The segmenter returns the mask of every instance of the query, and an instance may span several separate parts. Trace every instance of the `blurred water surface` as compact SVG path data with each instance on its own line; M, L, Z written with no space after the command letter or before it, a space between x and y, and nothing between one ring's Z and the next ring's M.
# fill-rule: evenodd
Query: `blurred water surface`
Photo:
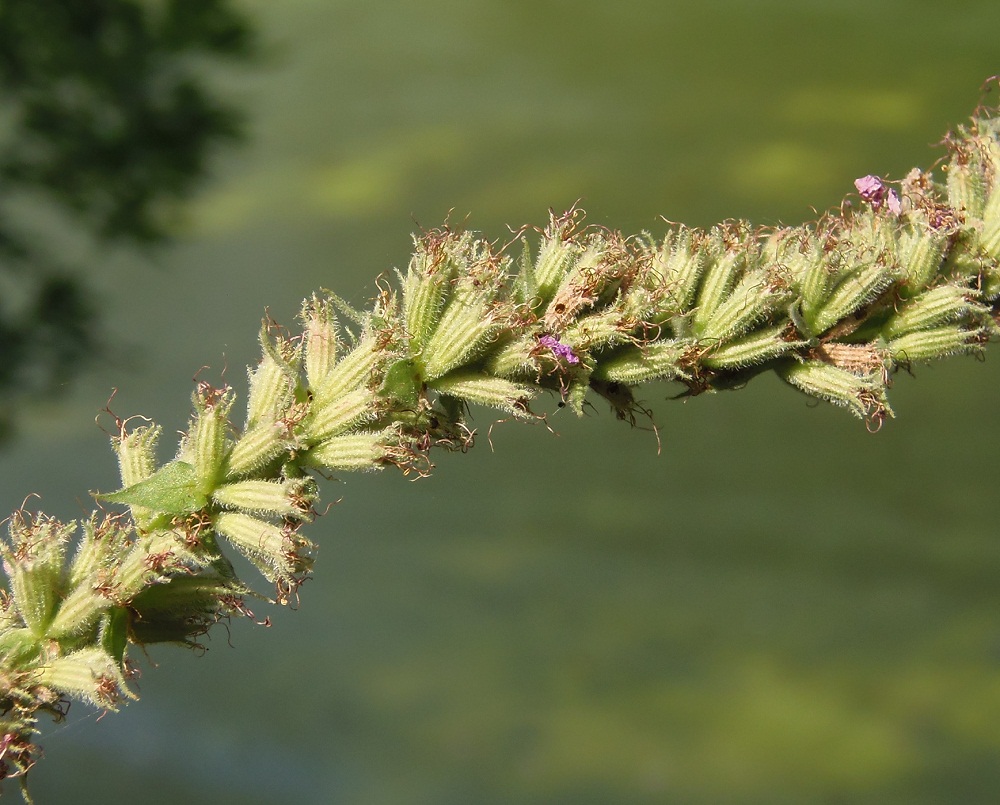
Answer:
M646 390L664 441L615 421L600 403L582 422L557 413L554 429L503 424L468 455L441 456L435 477L416 483L391 475L348 477L326 487L325 499L343 499L311 529L321 546L315 580L303 587L300 611L273 612L270 630L241 623L215 632L203 657L168 648L154 651L140 682L142 701L111 717L77 717L45 734L45 760L30 777L39 803L313 803L446 805L464 803L989 803L1000 789L1000 550L995 519L998 361L991 352L985 363L956 359L897 379L892 395L898 417L875 436L843 411L813 405L769 377L739 392L669 402L670 388ZM594 224L658 234L665 218L701 226L735 216L764 224L797 223L838 202L866 172L897 178L937 158L933 143L973 111L983 79L1000 71L1000 6L991 0L859 2L428 0L419 4L243 0L266 48L263 62L239 75L206 73L249 116L250 144L216 159L215 178L191 205L159 267L110 253L92 273L119 356L65 398L33 411L17 444L0 456L4 511L35 490L52 515L80 517L90 490L115 486L115 463L93 418L115 386L117 414L144 413L173 431L185 427L191 378L198 370L240 386L263 311L290 324L302 297L322 285L360 303L373 292L376 275L407 264L411 231L450 219L499 239L579 200Z

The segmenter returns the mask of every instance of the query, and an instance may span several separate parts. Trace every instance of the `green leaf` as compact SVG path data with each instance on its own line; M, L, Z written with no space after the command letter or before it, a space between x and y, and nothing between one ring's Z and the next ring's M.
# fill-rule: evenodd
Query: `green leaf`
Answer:
M113 493L95 495L98 499L114 503L144 507L159 513L182 515L196 511L207 505L209 498L198 490L196 471L192 465L181 461L174 461L167 464L151 476L133 485Z

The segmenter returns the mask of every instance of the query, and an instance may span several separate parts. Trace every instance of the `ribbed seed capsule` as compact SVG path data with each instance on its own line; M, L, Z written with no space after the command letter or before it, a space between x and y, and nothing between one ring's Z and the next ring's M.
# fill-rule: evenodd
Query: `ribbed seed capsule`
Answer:
M670 380L685 377L686 373L681 367L682 361L693 347L693 342L689 340L659 341L641 347L637 346L626 347L599 361L593 372L593 376L599 380L614 382L629 386L657 380Z
M310 489L308 484L302 479L288 479L281 481L259 480L250 480L240 481L218 487L213 494L213 501L222 506L252 512L277 516L301 518L307 510L310 501L315 498L315 489Z
M985 201L985 190L981 173L970 154L959 152L953 158L947 169L947 188L949 204L957 210L964 212L967 220L979 218L983 212Z
M9 579L9 590L16 610L27 627L38 637L43 636L55 612L61 587L66 545L74 530L74 524L65 525L54 519L42 517L31 519L16 513L10 518L9 541L0 542L0 552L3 558L4 569Z
M354 348L340 359L317 387L313 388L313 406L322 406L347 392L362 386L367 386L384 355L379 348L378 341L374 333L366 330Z
M113 593L116 603L127 603L149 585L168 579L171 573L182 567L188 562L196 562L195 555L184 540L184 536L176 531L159 529L141 536L121 562L113 579Z
M102 523L98 523L96 513L83 526L69 572L67 587L73 588L98 572L114 557L127 541L129 536L129 528L119 527L118 519L113 516L107 516Z
M358 388L345 393L321 406L314 405L308 419L303 422L303 430L310 442L317 443L362 423L374 420L378 415L380 398L376 392L367 388Z
M415 240L415 251L402 282L404 319L413 354L419 353L434 331L443 309L457 268L457 261L451 258L453 250L468 251L471 236L467 233L460 235L446 233L423 240Z
M982 137L980 150L985 184L988 194L983 207L982 218L981 245L992 260L996 261L1000 260L1000 145L995 128Z
M111 440L118 457L119 467L123 487L128 487L151 476L156 471L156 459L155 452L158 440L162 430L159 426L139 426L129 432L122 431L120 435Z
M744 335L752 327L765 319L776 309L791 298L791 293L784 287L776 284L775 278L768 269L760 268L744 275L730 294L715 310L705 323L698 335L702 340L724 342Z
M582 311L593 306L603 295L607 294L618 279L617 266L604 264L604 259L609 247L599 241L593 239L583 247L566 273L548 304L542 317L542 327L551 332L559 332L576 318Z
M695 242L695 235L688 228L682 228L667 236L655 255L652 270L662 278L662 286L664 290L663 300L657 312L656 321L662 321L672 316L687 312L692 306L706 262L707 253L702 244Z
M428 341L420 357L424 370L424 378L429 381L441 377L479 354L490 337L498 328L498 320L489 295L463 282L455 291L443 313L436 329Z
M780 325L752 332L744 337L727 342L707 354L701 361L704 366L720 370L736 369L754 366L779 357L804 344L798 341L789 341L786 336L788 326Z
M720 237L713 243L712 254L703 273L692 320L692 332L696 335L700 334L719 306L725 301L744 268L744 256L740 250L727 248Z
M929 329L946 322L958 321L973 310L985 313L985 309L971 304L967 299L968 289L946 284L931 289L907 301L886 323L882 329L882 334L885 339L890 340L915 331Z
M82 634L93 626L103 612L113 605L113 600L97 592L89 585L77 585L60 601L60 605L46 631L46 637L53 640L63 639L70 636Z
M847 408L860 418L881 417L885 414L892 415L885 397L885 387L871 376L861 377L846 370L821 361L807 361L779 369L778 373L784 380L807 394Z
M975 351L981 347L981 339L984 334L982 330L969 330L956 325L951 325L913 332L887 342L887 349L895 361L905 363L916 361L925 361Z
M140 426L129 432L122 430L121 435L112 439L113 447L117 453L122 484L122 488L127 488L150 477L156 471L156 446L162 429L158 426ZM138 506L131 506L131 512L137 526L141 528L146 526L154 515L152 510Z
M268 580L289 579L306 568L303 562L304 557L295 555L295 546L285 531L271 523L246 514L233 512L222 512L213 517L213 525L216 531L225 538L255 565Z
M80 649L54 658L38 669L37 683L65 694L78 698L103 709L114 710L122 698L137 699L127 688L122 674L115 660L102 649L94 647Z
M532 284L537 300L544 304L549 302L566 275L577 261L582 247L574 241L563 238L562 230L546 236L540 245L539 252L532 270L533 278Z
M191 423L187 437L181 451L182 457L194 467L199 489L203 494L208 494L218 482L227 451L228 414L234 399L233 394L227 389L220 390L204 386L194 394L195 417Z
M300 316L304 330L304 359L306 378L310 388L316 388L333 368L336 364L339 347L338 323L333 308L332 300L313 294L311 298L305 301Z
M311 466L333 471L361 471L381 468L383 459L388 455L388 446L396 434L394 428L388 428L382 431L351 433L332 437L314 446L305 457L306 462Z
M477 373L456 373L434 381L430 386L437 392L469 402L499 409L517 416L527 416L526 402L534 395L529 387L517 384L505 379Z
M621 312L615 307L578 318L564 330L560 336L560 341L570 346L578 352L598 351L624 343L631 340L628 326L623 324Z
M805 315L805 320L811 331L808 335L820 335L874 299L891 285L895 278L893 269L875 262L869 262L843 277L824 302L812 315Z
M912 287L924 287L936 277L941 267L949 240L949 230L932 229L926 222L926 214L910 213L911 222L900 232L897 248L897 252L901 268L908 284Z
M538 340L535 334L530 333L510 342L496 350L491 356L487 365L487 370L495 376L509 378L523 377L534 374L537 370L534 358Z
M261 421L273 420L281 416L291 403L297 381L298 348L293 346L288 340L280 339L272 343L266 330L262 330L260 337L262 348L262 357L258 366L249 372L249 385L247 419L247 426L251 427Z
M228 457L226 468L226 477L230 478L249 474L266 466L276 459L290 445L287 428L282 422L262 422L249 429L237 439Z

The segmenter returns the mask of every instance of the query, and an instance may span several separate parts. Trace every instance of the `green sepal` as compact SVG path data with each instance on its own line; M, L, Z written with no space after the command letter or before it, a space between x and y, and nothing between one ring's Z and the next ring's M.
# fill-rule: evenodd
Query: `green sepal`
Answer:
M98 499L113 503L143 507L163 514L182 515L194 512L205 507L209 497L199 490L197 474L193 464L175 460L165 465L150 477L117 492L94 495Z
M101 646L119 665L124 661L125 653L128 643L128 610L123 607L115 607L104 613L100 623L99 632Z
M416 406L420 398L422 386L422 375L416 364L411 359L401 359L392 364L385 373L381 388L382 394L389 398L393 399L405 406L412 407Z
M42 654L42 642L31 629L18 627L3 630L0 634L0 660L6 668L16 668L25 667L36 662Z
M156 584L146 588L132 600L130 607L134 614L130 626L131 639L140 645L159 643L179 643L196 646L195 638L206 632L216 621L235 613L233 602L249 592L239 581L228 578L226 574L212 575L177 576L165 584Z

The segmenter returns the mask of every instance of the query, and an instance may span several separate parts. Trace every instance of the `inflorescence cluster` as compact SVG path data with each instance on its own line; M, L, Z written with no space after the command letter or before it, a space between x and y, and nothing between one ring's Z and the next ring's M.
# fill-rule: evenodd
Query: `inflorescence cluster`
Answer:
M645 412L632 396L634 387L655 380L676 381L691 394L736 387L770 369L804 393L848 408L875 430L892 414L886 393L895 372L915 362L980 350L996 332L1000 290L1000 120L987 113L947 138L942 181L916 168L893 186L871 175L855 182L860 199L806 227L759 229L737 220L706 230L675 226L660 240L585 226L578 210L552 216L540 234L523 231L501 247L465 232L443 228L417 236L412 260L395 285L384 283L370 310L358 313L331 294L315 295L302 305L300 334L291 335L268 320L261 332L262 359L250 372L247 411L241 428L232 423L234 392L199 381L193 396L195 411L173 461L157 466L158 426L119 421L113 444L120 463L122 490L98 498L123 509L114 515L103 510L78 526L21 510L9 519L9 535L0 548L8 581L0 606L0 776L23 776L38 755L33 740L40 712L59 716L72 698L111 710L131 697L129 649L159 642L195 644L219 619L251 614L245 600L254 595L226 558L228 549L247 557L274 586L276 602L287 603L311 569L313 546L300 529L314 518L318 475L395 466L408 473L427 474L430 448L465 449L473 443L466 407L483 404L515 419L536 419L531 400L546 390L579 414L592 390L628 421Z

